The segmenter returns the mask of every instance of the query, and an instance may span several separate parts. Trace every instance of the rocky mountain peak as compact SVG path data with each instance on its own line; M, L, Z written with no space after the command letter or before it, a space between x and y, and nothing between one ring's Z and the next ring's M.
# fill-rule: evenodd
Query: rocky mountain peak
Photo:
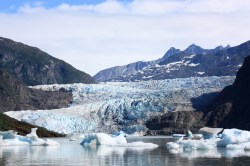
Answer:
M176 49L175 47L171 47L164 55L162 58L162 60L164 60L169 57L181 51L179 50L181 49Z
M195 54L201 54L205 52L205 50L201 47L195 44L190 44L192 45L188 46L189 47L184 50L184 51L188 53Z
M232 47L229 45L229 44L225 47L223 48L227 49Z

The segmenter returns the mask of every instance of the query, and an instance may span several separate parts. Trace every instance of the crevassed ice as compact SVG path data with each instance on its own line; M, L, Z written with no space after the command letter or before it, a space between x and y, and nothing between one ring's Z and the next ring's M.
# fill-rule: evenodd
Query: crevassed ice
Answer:
M162 114L168 111L189 110L194 110L193 105L200 107L208 102L213 96L210 95L201 97L202 95L220 91L223 88L233 83L235 77L231 77L202 77L179 79L174 79L133 82L130 83L126 82L116 82L93 84L86 84L44 85L36 86L31 88L41 89L48 91L54 91L63 88L73 93L73 100L71 105L67 108L50 110L24 111L12 111L5 113L8 115L21 121L23 121L43 127L56 132L68 134L73 133L100 132L111 133L118 130L122 130L129 134L136 132L144 132L146 129L144 123L149 117Z

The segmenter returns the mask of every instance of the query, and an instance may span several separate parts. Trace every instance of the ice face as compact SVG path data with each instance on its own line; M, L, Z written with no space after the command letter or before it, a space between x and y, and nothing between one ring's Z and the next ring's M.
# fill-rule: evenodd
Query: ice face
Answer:
M195 77L197 78L171 79L155 81L151 81L133 82L129 83L125 82L121 83L117 82L110 83L88 84L45 85L36 86L31 88L41 89L48 91L54 91L63 88L73 93L73 100L71 105L67 108L51 110L23 111L11 111L6 113L7 115L17 119L18 120L27 122L39 126L44 127L50 130L65 134L74 133L97 132L113 133L115 131L122 130L129 134L146 132L146 128L144 122L150 118L151 116L160 115L168 111L189 110L194 110L194 107L198 108L206 104L214 97L214 93L233 83L235 77Z

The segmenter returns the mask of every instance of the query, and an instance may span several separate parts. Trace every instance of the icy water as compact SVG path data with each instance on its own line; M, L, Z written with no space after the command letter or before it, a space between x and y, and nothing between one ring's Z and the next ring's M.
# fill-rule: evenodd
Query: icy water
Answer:
M80 146L80 141L71 142L64 138L54 139L62 144L58 147L48 146L50 147L36 146L0 146L0 166L23 166L21 165L29 166L45 166L54 165L73 166L75 165L86 166L148 166L146 165L155 166L189 166L193 165L198 166L210 166L219 165L223 166L225 165L230 166L234 165L239 166L241 165L250 166L250 152L242 150L227 150L223 149L203 151L195 151L195 150L183 153L169 152L165 145L168 141L173 141L173 139L168 137L135 137L131 138L127 138L128 142L139 141L156 143L161 146L155 149L139 148L107 147L105 146L89 147Z

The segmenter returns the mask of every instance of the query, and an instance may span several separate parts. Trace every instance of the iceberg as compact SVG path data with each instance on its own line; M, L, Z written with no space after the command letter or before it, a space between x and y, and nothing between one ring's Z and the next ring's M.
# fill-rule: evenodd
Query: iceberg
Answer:
M222 128L214 128L204 127L200 129L199 132L200 133L202 134L204 139L208 139L211 138L216 137L218 133L219 133L224 129Z
M227 149L236 149L249 150L250 148L250 132L248 131L241 130L237 129L221 129L215 128L216 129L209 128L204 129L201 131L205 131L207 132L203 132L203 138L199 139L200 140L194 139L180 139L175 142L168 142L166 145L169 150L178 150L182 151L186 149L195 150L208 150L217 149L217 147L224 147ZM223 131L218 138L217 133L221 131L222 130L224 130ZM208 136L209 134L209 139L204 139ZM210 136L214 135L213 136L213 137Z
M0 136L2 136L2 139L14 139L17 133L18 132L12 131L14 130L11 130L7 131L0 131Z
M24 141L20 141L18 137L17 137L13 139L6 139L2 141L8 145L15 146L19 146L30 145L29 142Z
M93 133L91 134L86 134L85 137L81 143L83 145L87 145L94 141L96 141L96 144L99 145L113 145L117 144L116 140L112 138L112 137L107 134L103 133Z
M157 148L158 146L158 145L151 143L147 143L139 141L137 142L128 143L124 136L123 135L115 136L113 137L105 133L91 133L89 134L85 134L85 137L81 143L81 145L87 146L90 145L105 145L115 147L119 147L136 148L141 148L139 147L146 148Z
M17 133L11 130L10 131L0 132L0 146L3 145L21 146L25 145L38 146L45 146L58 145L60 144L56 142L48 139L46 140L41 139L36 135L37 128L32 128L30 133L25 136L18 135Z

